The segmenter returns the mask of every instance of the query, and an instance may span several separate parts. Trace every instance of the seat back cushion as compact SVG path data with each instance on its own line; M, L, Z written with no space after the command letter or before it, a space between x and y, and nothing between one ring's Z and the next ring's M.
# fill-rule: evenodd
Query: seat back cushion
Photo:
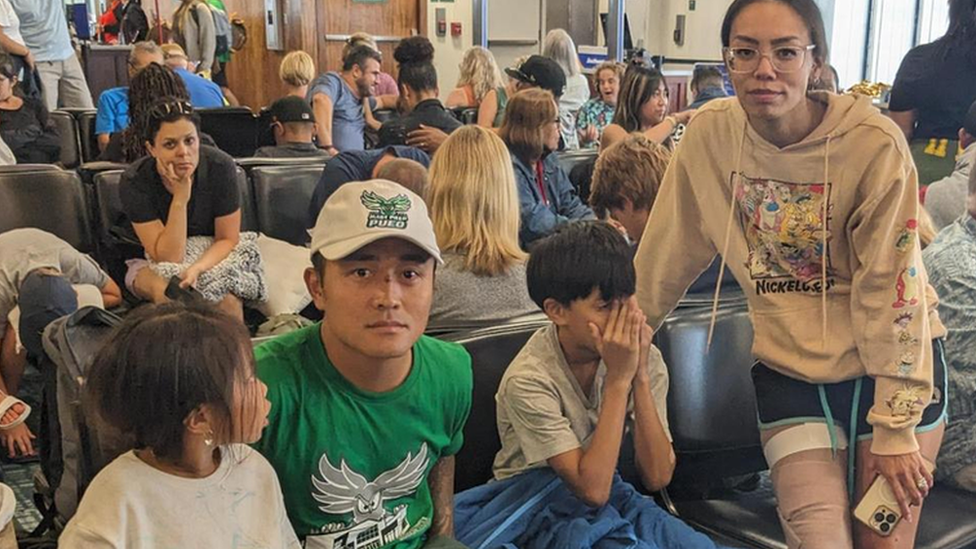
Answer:
M483 484L492 478L492 467L495 456L501 448L497 427L495 395L505 370L528 340L537 330L546 325L546 322L534 321L522 324L483 329L456 335L450 338L464 346L472 358L473 377L474 383L471 412L464 429L464 444L457 456L455 475L455 490L459 491Z
M257 221L263 234L300 246L307 242L306 217L312 195L323 170L321 164L291 167L278 166L268 167L255 167L250 172L255 195Z
M87 253L95 252L95 242L86 192L77 173L53 168L41 168L37 171L26 171L0 172L0 232L17 228L32 227L47 231L64 240L80 251Z
M81 162L81 158L78 123L72 114L61 111L52 111L49 116L58 129L60 141L60 161L63 166L68 169L72 169L78 166Z

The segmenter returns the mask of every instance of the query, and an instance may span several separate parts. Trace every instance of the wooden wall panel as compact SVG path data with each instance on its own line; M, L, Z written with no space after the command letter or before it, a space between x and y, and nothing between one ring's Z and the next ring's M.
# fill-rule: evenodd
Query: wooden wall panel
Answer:
M248 30L248 41L243 50L234 55L228 69L228 77L231 88L242 104L257 112L260 108L268 105L284 93L284 88L278 77L279 65L287 51L303 49L316 59L316 0L282 0L284 42L286 51L272 51L267 49L264 28L264 0L224 0L230 15L242 18Z
M283 22L283 34L286 51L267 51L264 33L264 0L224 0L229 12L244 20L249 38L244 49L234 55L228 69L229 84L241 102L256 111L272 102L285 92L278 78L278 67L287 51L302 49L307 52L316 60L319 73L342 68L340 57L343 41L325 41L326 34L347 35L360 30L379 36L409 36L413 34L426 34L426 0L387 0L382 3L361 3L350 0L282 0ZM393 58L394 42L380 42L380 48L384 57L383 70L395 76L395 64Z

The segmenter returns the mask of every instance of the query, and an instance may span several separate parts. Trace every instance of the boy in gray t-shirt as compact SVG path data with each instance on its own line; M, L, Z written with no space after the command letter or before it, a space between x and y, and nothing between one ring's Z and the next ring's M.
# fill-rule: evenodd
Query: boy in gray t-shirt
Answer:
M28 410L22 402L7 397L16 394L25 365L27 352L18 348L16 330L8 321L8 317L21 301L21 294L27 280L37 283L28 285L34 288L56 288L53 278L63 279L65 283L76 285L91 285L99 288L104 306L111 307L121 303L121 291L112 279L90 257L75 250L70 244L51 234L38 229L24 228L0 233L0 377L0 441L10 456L18 449L25 454L34 453L30 440L33 436L22 422ZM45 304L45 296L31 295L32 308L43 314L45 309L59 309L58 305L48 308ZM21 317L21 340L37 340L36 334L23 332L26 318ZM30 314L30 325L35 325L38 315ZM33 274L44 274L34 278ZM44 329L39 324L36 329Z
M550 467L580 500L591 506L603 506L609 499L626 421L632 420L637 466L646 490L658 490L669 483L675 462L666 420L667 371L660 353L651 343L652 333L634 299L635 275L628 244L616 230L604 222L578 222L564 227L540 243L529 260L527 276L530 295L553 322L534 335L507 369L496 396L498 426L502 447L494 462L494 475L499 481L539 467Z

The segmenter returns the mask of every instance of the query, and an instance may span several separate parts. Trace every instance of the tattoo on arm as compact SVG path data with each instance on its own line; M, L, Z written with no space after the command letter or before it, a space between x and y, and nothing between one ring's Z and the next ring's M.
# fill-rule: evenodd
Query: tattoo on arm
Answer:
M454 534L453 515L453 504L455 461L454 456L446 456L439 459L428 475L428 483L432 497L433 509L433 521L429 533L429 537L439 536L453 538Z

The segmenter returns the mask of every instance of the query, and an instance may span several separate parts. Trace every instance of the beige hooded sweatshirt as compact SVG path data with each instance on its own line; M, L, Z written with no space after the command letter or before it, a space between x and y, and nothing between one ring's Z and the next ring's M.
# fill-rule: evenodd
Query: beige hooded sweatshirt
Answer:
M636 257L638 299L652 326L658 328L694 280L719 253L747 295L754 330L753 355L781 374L812 383L834 383L868 375L876 380L876 395L867 419L875 431L871 451L879 455L896 455L918 450L914 430L933 393L932 339L946 334L936 312L937 298L927 281L916 231L919 208L917 174L905 139L897 126L872 106L869 99L820 93L810 96L828 106L822 123L801 142L780 149L760 137L748 122L737 98L712 101L694 116L672 160L651 214Z

